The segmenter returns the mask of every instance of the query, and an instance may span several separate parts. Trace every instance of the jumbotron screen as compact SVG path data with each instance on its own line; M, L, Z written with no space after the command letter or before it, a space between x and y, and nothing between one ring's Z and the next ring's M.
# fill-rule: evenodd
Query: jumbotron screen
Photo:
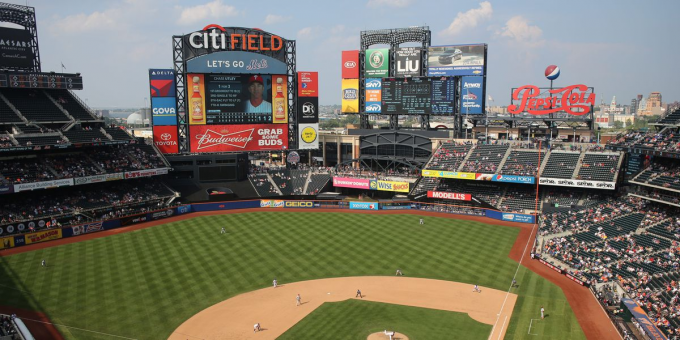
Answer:
M264 75L241 74L236 75L224 74L187 74L187 81L189 86L187 92L190 115L190 124L196 125L270 124L287 123L288 114L287 75Z
M456 82L454 78L438 77L411 77L407 78L384 78L382 81L382 114L438 114L442 115L453 114L456 100Z

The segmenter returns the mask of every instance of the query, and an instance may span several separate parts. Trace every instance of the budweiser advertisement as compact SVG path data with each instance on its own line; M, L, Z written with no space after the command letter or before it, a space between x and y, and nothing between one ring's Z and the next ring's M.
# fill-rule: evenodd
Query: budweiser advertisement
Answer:
M191 152L201 153L224 152L255 151L276 150L283 150L288 148L288 126L285 124L258 124L256 125L203 125L190 127L190 148Z
M352 50L350 51L342 51L342 79L359 79L359 50Z
M508 107L508 112L512 114L520 114L525 112L534 115L542 115L560 112L564 112L571 115L581 116L591 112L596 100L594 89L585 85L573 85L561 88L551 89L541 88L531 85L526 85L512 90L512 103Z
M178 131L177 126L153 126L153 139L154 143L159 150L164 154L175 154L179 152L178 143Z
M427 197L430 198L435 198L453 200L465 201L469 201L471 200L471 196L470 194L460 193L444 192L436 191L428 191L427 193Z

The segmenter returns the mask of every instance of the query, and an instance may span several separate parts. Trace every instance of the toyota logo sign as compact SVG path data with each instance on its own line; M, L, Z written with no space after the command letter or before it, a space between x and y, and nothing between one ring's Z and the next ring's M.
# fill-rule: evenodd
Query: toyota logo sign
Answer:
M167 141L171 140L172 137L170 133L162 133L160 137L162 141Z

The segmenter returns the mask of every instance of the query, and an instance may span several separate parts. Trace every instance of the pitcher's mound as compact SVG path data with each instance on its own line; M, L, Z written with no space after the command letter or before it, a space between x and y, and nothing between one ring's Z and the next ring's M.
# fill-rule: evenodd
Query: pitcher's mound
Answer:
M367 340L389 340L389 336L384 334L384 332L379 332L371 334L367 337ZM401 333L395 332L394 337L393 335L392 340L408 340L409 338L405 335Z

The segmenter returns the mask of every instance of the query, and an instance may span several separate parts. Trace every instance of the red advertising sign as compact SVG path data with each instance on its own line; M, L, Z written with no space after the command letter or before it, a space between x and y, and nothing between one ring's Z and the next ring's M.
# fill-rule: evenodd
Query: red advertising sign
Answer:
M359 79L359 50L352 50L350 51L342 51L342 79Z
M530 85L526 85L515 89L512 94L512 101L516 100L521 101L519 105L512 104L508 107L508 111L512 114L519 114L526 112L532 115L543 115L563 111L569 114L578 116L587 114L591 111L591 107L595 105L595 93L591 91L593 90L585 85L573 85L562 88L547 90L542 95L540 87Z
M190 148L191 152L203 153L220 152L255 151L270 150L285 150L288 146L288 124L259 124L257 125L196 125L190 127Z
M298 72L298 97L318 97L318 72Z
M159 150L164 154L175 154L179 152L178 143L178 133L177 126L153 126L153 139L154 143Z
M434 191L428 191L427 193L427 197L430 198L448 199L451 200L469 201L471 200L471 196L470 194L458 193L444 192Z

